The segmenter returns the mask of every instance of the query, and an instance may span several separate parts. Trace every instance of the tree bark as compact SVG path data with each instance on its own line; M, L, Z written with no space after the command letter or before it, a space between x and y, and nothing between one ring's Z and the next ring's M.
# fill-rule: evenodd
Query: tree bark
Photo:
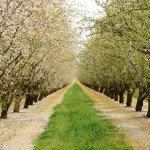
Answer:
M115 91L114 98L115 101L118 101L118 95L119 95L117 91Z
M33 100L36 104L38 100L38 94L34 94L33 99Z
M99 87L95 85L94 84L93 89L98 92L99 91Z
M19 113L20 108L21 98L20 100L16 100L15 103L14 109L14 113Z
M135 94L136 87L134 87L131 91L130 87L130 85L127 90L127 98L126 105L127 107L131 107L132 103L132 99L134 92Z
M111 90L111 94L110 98L113 99L114 99L115 95L114 90Z
M26 94L26 98L24 108L28 108L30 99L30 94Z
M132 99L132 93L127 93L127 100L126 105L127 107L131 107Z
M107 96L110 97L111 97L111 91L109 87L108 89Z
M43 93L42 91L39 96L38 102L39 101L40 101L44 98ZM53 94L53 89L52 92Z
M42 99L42 95L40 94L38 101L41 101Z
M50 90L50 94L52 94L52 90Z
M46 97L50 94L49 93L47 90L44 94L44 97ZM58 89L55 90L58 91Z
M32 95L28 96L31 97L29 99L29 103L27 104L32 105L33 105L34 100L34 96Z
M1 119L7 119L7 110L5 109L6 110L2 110L1 115Z
M3 119L7 119L8 110L11 104L12 103L2 102L2 108L1 117L0 118Z
M107 96L108 94L108 89L106 88L105 87L104 94L105 95Z
M148 108L147 117L150 118L150 95L148 98Z
M144 91L139 91L139 94L136 105L136 111L142 111L143 103L143 102L146 97L146 95Z
M124 103L124 94L125 90L124 90L120 92L119 93L119 103Z
M143 98L139 98L137 101L136 106L136 111L142 111L143 103L144 99Z
M101 93L103 93L104 89L102 86L99 91Z

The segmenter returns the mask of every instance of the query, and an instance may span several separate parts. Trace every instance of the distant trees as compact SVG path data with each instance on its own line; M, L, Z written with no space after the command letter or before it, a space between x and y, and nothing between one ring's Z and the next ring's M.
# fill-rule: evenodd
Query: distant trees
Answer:
M0 4L0 72L0 98L2 105L1 114L1 118L3 119L7 118L7 112L13 100L15 100L15 105L14 112L19 112L20 102L25 95L26 99L24 108L28 108L28 105L32 105L33 101L36 102L51 93L65 86L71 82L74 77L75 58L75 54L72 50L72 42L75 38L75 32L71 26L71 20L70 16L71 12L66 5L65 1L61 0L52 0L50 1L46 0L40 1L42 0L2 0Z
M143 100L147 98L149 105L148 110L147 117L150 117L150 37L149 39L150 31L150 1L146 0L136 1L138 0L131 0L127 1L121 0L111 0L106 3L101 3L97 0L97 4L103 6L106 15L98 19L95 19L94 24L90 29L91 33L91 37L85 46L85 49L80 53L78 77L81 82L86 85L92 87L97 90L105 94L113 99L117 101L119 97L119 102L122 103L124 102L124 94L127 90L127 98L126 105L131 106L133 94L137 90L139 94L136 107L136 111L141 111L143 104Z

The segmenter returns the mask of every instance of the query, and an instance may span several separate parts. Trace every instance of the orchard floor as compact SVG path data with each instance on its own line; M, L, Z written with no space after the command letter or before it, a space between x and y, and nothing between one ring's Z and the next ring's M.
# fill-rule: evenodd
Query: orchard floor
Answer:
M122 131L126 134L128 139L127 139L129 143L133 146L135 150L150 150L150 119L145 118L147 109L147 102L144 103L143 111L141 112L135 112L135 108L136 100L134 99L132 106L133 107L125 107L125 104L120 104L117 102L116 102L102 94L94 91L94 90L88 88L81 84L80 85L87 95L91 97L96 103L95 102L95 106L97 109L102 111L104 115L105 115L112 120L112 122L116 124L121 130Z
M33 142L36 137L44 130L44 126L48 123L49 118L53 113L53 109L56 105L60 103L63 98L64 93L71 87L69 86L65 87L65 88L58 91L48 96L41 101L39 101L32 106L31 107L30 105L28 109L25 109L21 108L19 113L14 114L11 108L8 114L8 119L4 120L0 120L0 150L33 150Z
M52 94L32 106L29 107L29 109L20 109L20 113L16 114L12 113L12 109L10 109L7 120L0 120L0 150L33 150L33 142L36 137L44 130L44 128L53 112L53 108L58 104L61 103L64 93L71 87L69 86ZM135 105L136 101L133 102L133 107L127 108L124 104L122 105L117 102L115 102L109 98L108 98L102 94L96 92L80 84L80 85L88 96L89 95L95 102L95 107L103 112L109 118L127 135L128 141L133 146L135 150L150 150L150 120L142 117L146 115L147 107L147 103L144 103L144 107L142 112L135 112Z

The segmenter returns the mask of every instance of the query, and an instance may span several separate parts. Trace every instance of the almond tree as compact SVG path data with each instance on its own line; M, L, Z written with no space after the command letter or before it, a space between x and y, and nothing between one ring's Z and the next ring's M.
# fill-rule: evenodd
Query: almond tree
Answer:
M130 1L116 0L111 0L101 3L97 0L97 4L102 6L105 12L103 17L94 20L94 27L90 27L91 35L92 35L90 41L86 45L86 49L80 57L79 74L79 78L81 82L95 86L94 84L100 88L96 88L108 96L118 101L118 94L119 96L119 102L122 103L124 102L124 94L127 90L127 100L126 105L131 107L132 97L136 89L139 91L139 95L136 108L137 112L142 110L143 100L147 97L149 97L149 81L150 71L149 40L149 33L150 29L149 14L150 2L147 0L141 0L140 2L135 0ZM150 117L149 110L148 111L147 117ZM86 76L83 80L83 73ZM88 57L88 61L85 61Z
M21 99L25 96L26 97L25 108L28 108L28 104L33 105L33 100L36 102L42 98L50 93L55 91L70 83L74 75L75 58L72 49L71 43L74 39L75 33L71 25L70 15L71 11L66 7L66 3L63 1L53 1L49 2L48 0L40 1L42 0L26 0L28 1L20 0L3 0L0 7L1 19L0 42L1 40L0 49L0 56L1 60L0 69L0 94L2 103L2 107L1 118L7 118L7 112L14 98L15 100L15 105L14 112L19 112L20 103Z

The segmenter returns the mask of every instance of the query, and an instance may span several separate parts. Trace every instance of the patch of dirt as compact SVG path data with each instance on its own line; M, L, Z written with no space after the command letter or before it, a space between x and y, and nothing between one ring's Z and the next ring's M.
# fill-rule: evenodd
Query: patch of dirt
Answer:
M41 101L38 101L38 103L33 103L35 104L27 109L20 108L20 113L13 113L11 108L8 114L8 119L4 120L0 120L0 150L33 150L33 142L38 135L43 131L45 126L49 120L49 118L53 113L53 108L62 101L64 93L69 89L71 85L68 86L48 96Z
M133 99L132 107L125 107L125 104L120 104L117 102L116 102L102 94L95 91L81 84L80 85L87 95L88 95L96 102L95 106L97 109L102 111L105 116L111 119L113 123L117 125L120 129L122 131L127 135L127 141L132 145L135 150L150 150L150 119L145 118L147 111L148 107L148 103L145 101L144 105L143 110L142 112L137 112L135 111L136 99Z

